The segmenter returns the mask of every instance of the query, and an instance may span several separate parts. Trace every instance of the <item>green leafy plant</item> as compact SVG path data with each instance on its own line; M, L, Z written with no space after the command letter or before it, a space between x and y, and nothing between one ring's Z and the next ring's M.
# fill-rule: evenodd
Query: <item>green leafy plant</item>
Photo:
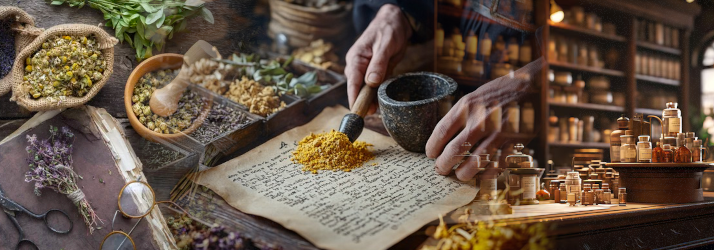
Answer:
M328 85L319 85L316 71L307 72L299 77L295 78L293 74L288 72L286 69L290 65L294 58L290 57L286 59L266 60L261 60L258 56L251 54L241 54L234 54L228 60L218 60L222 62L235 65L242 66L241 75L246 75L266 86L273 86L282 94L291 94L303 98L307 98L314 94L316 94L329 87Z
M127 42L131 47L135 48L137 60L142 60L152 56L154 48L161 51L165 45L166 41L172 39L174 33L185 30L188 20L196 16L202 16L205 21L214 24L213 14L204 6L205 2L201 0L178 1L174 0L49 0L51 5L61 5L66 3L71 7L81 8L88 3L90 7L102 11L107 26L115 29L115 37L121 42Z

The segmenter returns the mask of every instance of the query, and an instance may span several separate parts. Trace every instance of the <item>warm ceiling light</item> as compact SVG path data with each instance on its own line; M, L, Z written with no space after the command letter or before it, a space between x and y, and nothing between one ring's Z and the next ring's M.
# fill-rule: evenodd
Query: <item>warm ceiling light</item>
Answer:
M559 22L563 21L564 17L564 13L562 9L559 5L556 4L554 0L551 0L550 19L554 22Z
M686 0L687 3L692 3L695 1L693 0Z

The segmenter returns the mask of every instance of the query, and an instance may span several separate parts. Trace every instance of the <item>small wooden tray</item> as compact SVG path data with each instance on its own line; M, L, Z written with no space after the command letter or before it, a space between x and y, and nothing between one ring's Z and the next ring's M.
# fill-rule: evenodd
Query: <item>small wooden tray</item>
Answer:
M626 187L627 201L631 202L650 203L687 203L703 201L703 190L701 186L702 172L708 168L714 167L714 163L708 163L701 162L697 163L608 163L604 166L610 167L619 172L620 176L620 187Z

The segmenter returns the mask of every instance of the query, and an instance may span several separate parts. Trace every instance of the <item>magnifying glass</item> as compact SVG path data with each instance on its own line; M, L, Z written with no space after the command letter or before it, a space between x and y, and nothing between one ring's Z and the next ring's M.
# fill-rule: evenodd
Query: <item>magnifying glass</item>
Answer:
M143 218L153 211L155 205L163 203L176 206L184 213L188 214L185 210L173 202L169 201L155 201L155 194L152 188L146 182L138 181L134 181L126 184L120 192L118 199L118 204L119 210L116 211L112 223L112 232L105 236L100 246L100 250L136 250L135 241L130 236L130 235ZM119 212L126 218L139 219L128 233L121 231L114 230L114 223Z

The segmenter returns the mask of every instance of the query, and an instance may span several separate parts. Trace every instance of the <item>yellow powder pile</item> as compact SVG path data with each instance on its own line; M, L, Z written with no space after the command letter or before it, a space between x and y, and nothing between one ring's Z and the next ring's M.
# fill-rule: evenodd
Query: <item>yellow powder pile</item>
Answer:
M347 172L362 166L366 162L374 159L373 154L367 148L374 145L361 141L356 141L352 144L346 135L337 131L333 130L329 132L317 134L311 134L300 141L297 148L293 153L292 161L303 165L302 171L309 171L316 175L319 170L341 170Z

